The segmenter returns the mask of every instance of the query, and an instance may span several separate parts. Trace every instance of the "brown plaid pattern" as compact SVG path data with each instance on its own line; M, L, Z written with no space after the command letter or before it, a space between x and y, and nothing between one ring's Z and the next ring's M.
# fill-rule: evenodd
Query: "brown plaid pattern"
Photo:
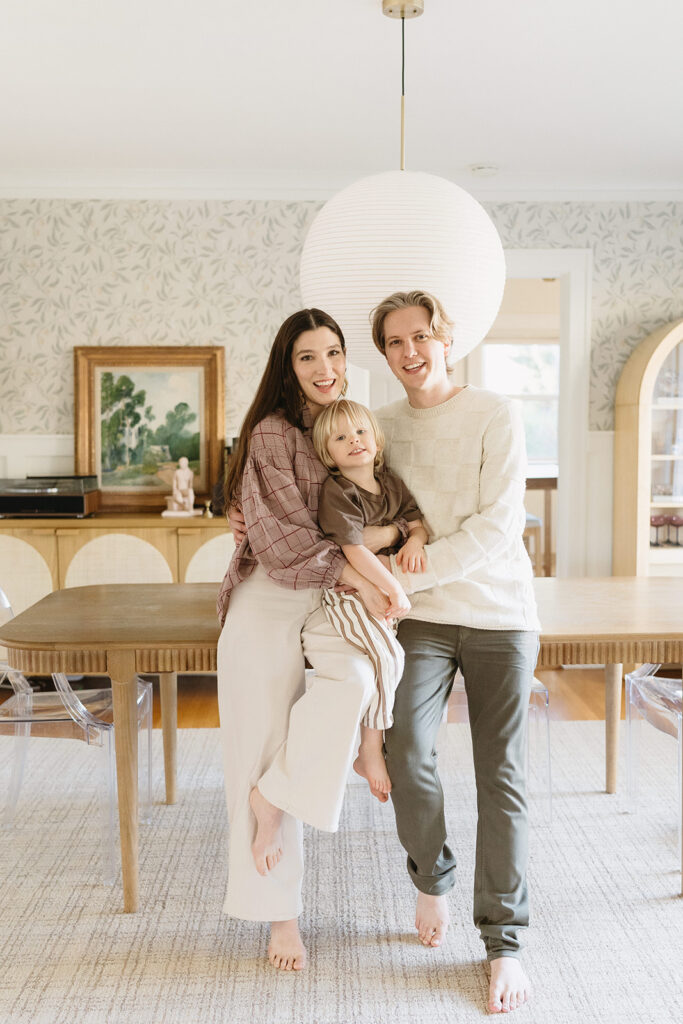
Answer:
M217 604L219 620L224 623L231 591L241 581L249 577L258 562L274 582L287 589L326 589L335 585L346 561L337 544L324 537L317 523L318 501L321 487L328 474L315 452L311 438L310 422L301 430L293 426L278 414L272 414L261 421L253 431L241 486L241 505L247 528L247 537L235 551L220 589Z

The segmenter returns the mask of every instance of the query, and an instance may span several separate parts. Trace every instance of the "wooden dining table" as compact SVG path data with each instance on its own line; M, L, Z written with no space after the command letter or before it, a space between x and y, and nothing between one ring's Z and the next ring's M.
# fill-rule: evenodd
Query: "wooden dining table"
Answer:
M110 675L112 681L119 805L124 911L136 911L139 901L136 673L159 673L167 802L176 800L176 673L215 672L219 628L215 612L216 584L186 584L110 584L55 591L0 628L0 642L8 648L10 665L29 674L74 673ZM606 747L606 792L617 792L618 733L623 663L683 663L683 578L611 577L570 579L540 578L533 580L542 626L538 668L593 664L605 665Z

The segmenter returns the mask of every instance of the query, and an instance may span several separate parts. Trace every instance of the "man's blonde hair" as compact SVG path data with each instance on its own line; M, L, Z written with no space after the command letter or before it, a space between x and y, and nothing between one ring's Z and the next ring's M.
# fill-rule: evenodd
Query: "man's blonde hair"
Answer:
M415 290L408 292L396 292L382 301L371 311L372 337L375 345L382 355L386 356L385 345L384 323L388 313L413 307L422 307L428 312L430 320L430 332L437 339L444 343L452 340L453 321L449 318L439 300L428 292L420 290ZM451 347L446 357L446 366L449 373L454 368Z
M380 470L384 464L384 452L385 440L383 431L376 418L370 410L361 404L344 398L340 398L323 409L316 419L313 428L313 443L320 460L332 473L339 472L336 465L330 456L327 447L329 440L337 431L340 419L346 418L353 427L358 427L368 425L373 430L377 449L374 466L375 470Z

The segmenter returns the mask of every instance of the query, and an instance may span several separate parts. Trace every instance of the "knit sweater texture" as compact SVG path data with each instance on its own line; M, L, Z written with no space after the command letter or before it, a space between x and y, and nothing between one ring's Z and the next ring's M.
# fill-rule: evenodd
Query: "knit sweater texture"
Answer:
M403 573L392 558L392 571L410 596L412 608L408 618L492 630L540 630L533 589L531 564L522 539L526 518L524 506L527 467L523 424L519 402L483 389L468 386L446 402L431 408L413 408L405 398L375 412L386 436L386 458L392 471L400 475L418 502L430 537L426 549L428 564L425 573Z

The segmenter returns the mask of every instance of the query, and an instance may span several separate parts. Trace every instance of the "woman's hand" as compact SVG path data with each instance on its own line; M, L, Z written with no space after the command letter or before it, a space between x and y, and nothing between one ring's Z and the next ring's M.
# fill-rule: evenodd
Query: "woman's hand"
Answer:
M236 546L240 545L247 535L245 519L239 506L233 504L229 506L227 516L234 538Z
M379 590L375 585L364 579L357 584L357 592L367 610L372 616L381 621L388 621L392 616L388 615L390 604L389 600L386 595Z
M363 530L363 545L375 554L384 549L393 547L401 540L401 532L395 524L391 523L386 526L366 526Z
M389 593L389 606L385 614L387 620L402 618L409 612L411 607L410 602L402 587L397 586L396 590Z

